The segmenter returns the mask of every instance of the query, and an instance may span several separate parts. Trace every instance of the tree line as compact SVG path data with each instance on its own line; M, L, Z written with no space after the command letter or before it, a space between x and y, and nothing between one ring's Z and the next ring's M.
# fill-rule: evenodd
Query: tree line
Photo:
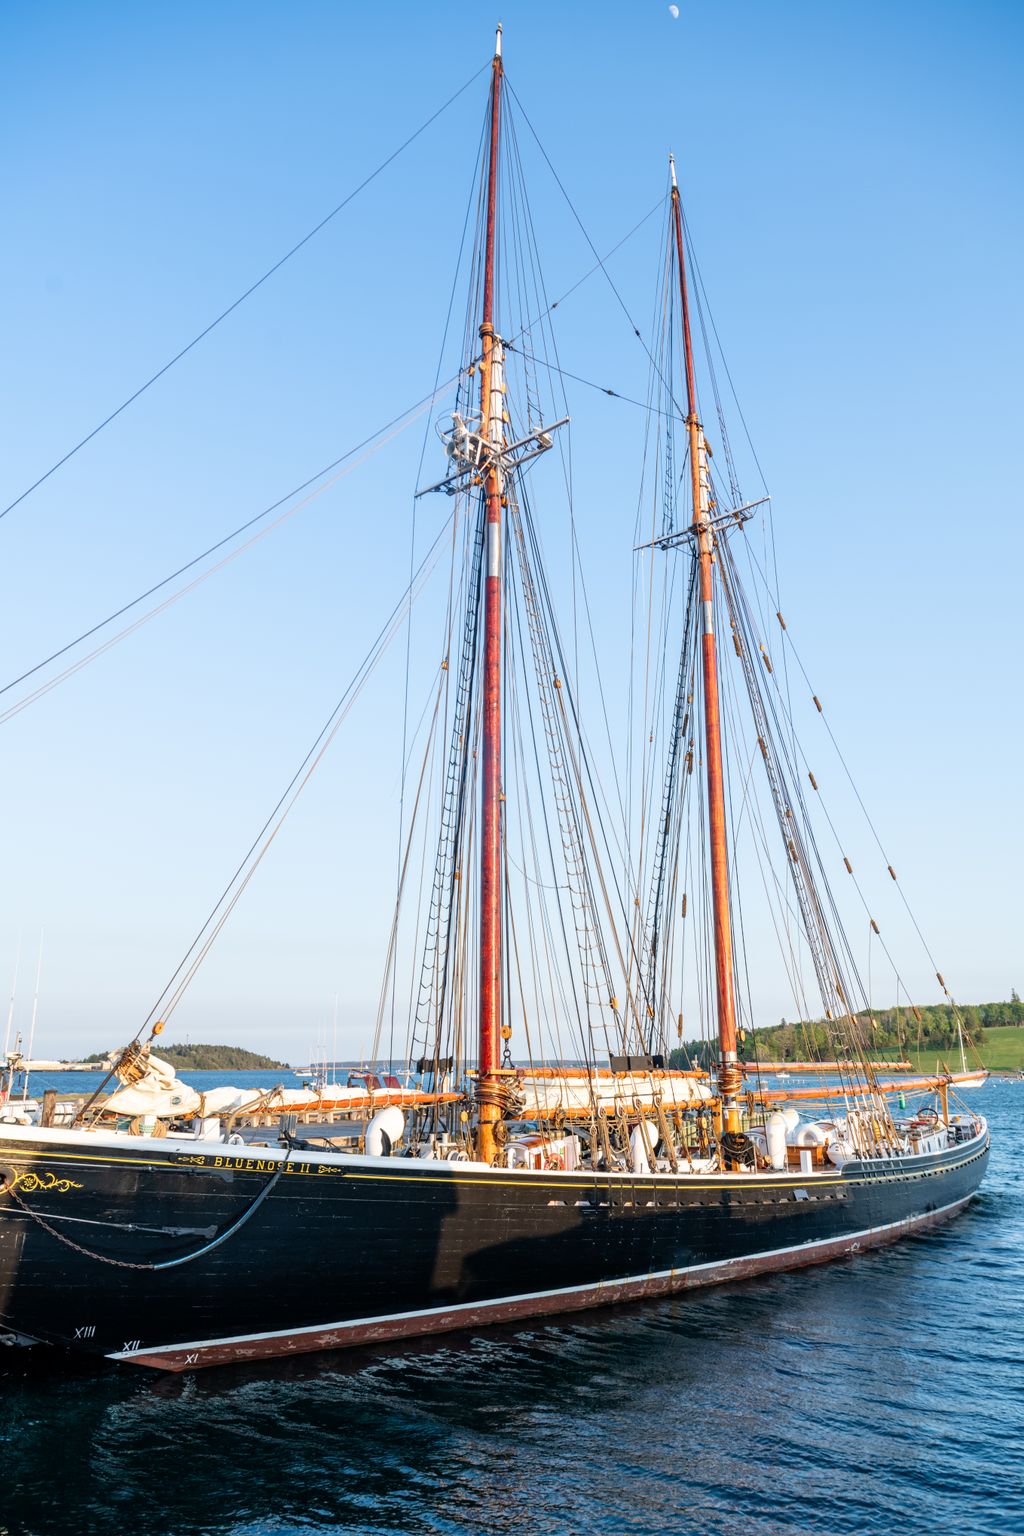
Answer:
M912 1006L865 1011L857 1014L863 1045L872 1057L893 1056L908 1051L947 1051L958 1045L957 1013L949 1003L916 1007ZM740 1060L800 1061L831 1058L835 1052L834 1027L823 1019L790 1023L783 1019L779 1025L742 1032L737 1046ZM957 1009L968 1039L979 1047L984 1041L986 1028L1011 1026L1024 1027L1024 1004L1014 989L1008 1001L961 1006ZM718 1041L689 1041L670 1052L669 1065L677 1069L691 1065L707 1069L717 1061Z
M286 1065L267 1056L238 1047L197 1043L162 1047L157 1043L155 1054L178 1070L213 1070L222 1071L245 1070L287 1070ZM98 1052L84 1058L86 1062L104 1062L113 1052Z

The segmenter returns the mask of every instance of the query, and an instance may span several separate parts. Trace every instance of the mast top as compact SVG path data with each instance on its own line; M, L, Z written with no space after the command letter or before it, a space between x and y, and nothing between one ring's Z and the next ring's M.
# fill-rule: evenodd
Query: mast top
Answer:
M672 186L674 190L678 190L674 155L671 151L669 154L669 162Z
M494 58L499 60L502 55L502 25L499 21L496 31L495 51Z

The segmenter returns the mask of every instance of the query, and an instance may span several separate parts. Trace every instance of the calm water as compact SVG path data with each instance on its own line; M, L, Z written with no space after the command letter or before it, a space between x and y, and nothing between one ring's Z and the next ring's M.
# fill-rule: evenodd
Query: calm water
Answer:
M1010 1156L1024 1125L1024 1083L997 1082L974 1097L992 1121L995 1149L986 1185L967 1214L937 1233L855 1261L557 1323L449 1337L444 1341L172 1378L129 1368L53 1367L20 1354L0 1358L0 1528L13 1533L136 1533L140 1536L310 1536L314 1533L521 1533L526 1536L637 1532L637 1536L788 1536L941 1531L966 1536L1024 1533L1024 1190L1019 1156Z
M304 1087L306 1083L288 1068L278 1070L258 1071L196 1071L182 1070L177 1074L181 1080L202 1091L225 1085L249 1086L265 1090L280 1084L290 1088ZM32 1072L29 1085L29 1094L36 1099L48 1088L55 1088L60 1096L90 1093L103 1082L105 1074L98 1072L65 1071L56 1073ZM339 1082L344 1082L347 1074L348 1064L339 1064L336 1076ZM108 1091L112 1091L116 1084L112 1084Z

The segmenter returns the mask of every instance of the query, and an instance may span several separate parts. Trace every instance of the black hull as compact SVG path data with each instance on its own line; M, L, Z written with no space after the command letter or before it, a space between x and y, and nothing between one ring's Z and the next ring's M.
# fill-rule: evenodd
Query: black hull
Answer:
M5 1132L0 1144L0 1291L0 1324L21 1337L172 1370L385 1340L665 1294L864 1251L941 1221L962 1210L980 1184L988 1158L988 1133L938 1154L904 1160L890 1171L849 1163L841 1173L648 1176L494 1171L467 1165L296 1153L281 1155L56 1132Z

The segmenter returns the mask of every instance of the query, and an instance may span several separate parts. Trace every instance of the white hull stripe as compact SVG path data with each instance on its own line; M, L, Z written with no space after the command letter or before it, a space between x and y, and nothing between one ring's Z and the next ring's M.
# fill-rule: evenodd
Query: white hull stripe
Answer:
M314 1351L443 1331L526 1316L587 1308L747 1277L765 1271L795 1267L858 1252L865 1247L879 1246L917 1228L933 1225L967 1205L973 1193L937 1209L872 1228L772 1250L642 1275L497 1298L290 1329L138 1348L109 1354L106 1358L176 1371L234 1361Z

